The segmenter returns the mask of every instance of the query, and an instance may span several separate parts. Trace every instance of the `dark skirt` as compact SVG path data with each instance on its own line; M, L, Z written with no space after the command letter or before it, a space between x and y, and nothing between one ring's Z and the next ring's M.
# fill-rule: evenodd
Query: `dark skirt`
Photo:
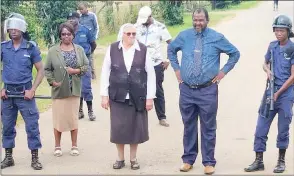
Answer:
M134 106L130 105L129 106L129 101L127 99L125 103L115 102L111 100L110 100L110 107L111 129L111 133L110 142L117 144L136 144L143 143L149 140L148 125L148 116L147 111L142 112L138 112L136 111Z

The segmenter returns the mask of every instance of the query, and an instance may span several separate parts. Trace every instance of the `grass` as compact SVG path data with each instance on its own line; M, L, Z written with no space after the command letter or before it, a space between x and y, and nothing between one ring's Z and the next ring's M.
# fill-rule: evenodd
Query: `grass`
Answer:
M218 10L212 11L209 12L210 18L209 26L213 27L214 26L220 22L221 20L230 18L235 16L234 10L244 10L252 8L257 6L260 2L258 1L243 1L241 4L237 5L231 5L226 8L222 10ZM184 14L184 24L180 25L172 26L167 26L168 30L172 36L174 39L180 31L193 27L192 26L191 14ZM113 34L101 37L97 42L99 45L106 46L110 45L112 42L116 41L117 37L117 33L116 33L114 34Z

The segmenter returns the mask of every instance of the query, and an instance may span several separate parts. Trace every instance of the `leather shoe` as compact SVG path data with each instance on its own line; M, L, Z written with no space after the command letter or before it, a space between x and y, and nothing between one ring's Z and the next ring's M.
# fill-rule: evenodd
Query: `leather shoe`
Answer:
M187 163L184 163L180 168L181 173L182 172L186 172L190 171L193 167L193 166Z
M204 173L208 175L212 175L215 171L215 170L214 166L205 166Z

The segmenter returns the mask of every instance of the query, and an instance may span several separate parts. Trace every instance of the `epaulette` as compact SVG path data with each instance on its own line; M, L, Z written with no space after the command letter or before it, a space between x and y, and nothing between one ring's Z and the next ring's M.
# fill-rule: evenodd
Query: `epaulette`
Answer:
M33 47L36 47L37 45L37 43L33 41L27 41L27 49L29 49Z
M4 44L10 42L8 41L2 41L1 44Z

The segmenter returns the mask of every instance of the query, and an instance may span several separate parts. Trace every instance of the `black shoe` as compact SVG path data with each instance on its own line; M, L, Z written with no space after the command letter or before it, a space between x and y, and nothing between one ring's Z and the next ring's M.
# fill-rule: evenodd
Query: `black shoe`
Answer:
M31 150L32 157L31 166L34 170L41 170L43 167L41 163L39 161L38 152L37 148L36 150Z
M12 156L12 150L14 149L10 148L6 148L5 151L5 157L4 159L1 163L1 169L3 169L7 167L10 167L15 165L14 160Z
M246 168L244 168L244 171L247 172L261 171L264 170L263 156L263 152L256 152L256 158L254 162Z
M88 113L89 119L90 121L94 121L96 118L96 117L93 112L94 111L89 111Z
M80 110L79 113L79 119L83 119L84 118L84 114L83 111Z
M280 149L279 152L279 156L277 164L273 172L276 173L282 173L284 172L286 167L285 164L285 155L286 149Z

